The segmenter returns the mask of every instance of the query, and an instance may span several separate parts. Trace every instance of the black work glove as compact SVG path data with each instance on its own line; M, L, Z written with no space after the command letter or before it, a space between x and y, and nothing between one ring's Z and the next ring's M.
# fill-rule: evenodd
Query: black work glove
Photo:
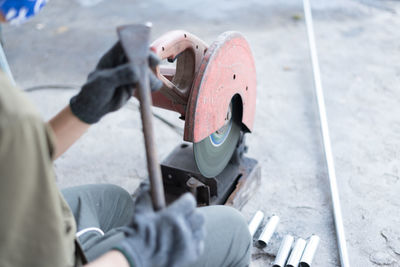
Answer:
M172 267L187 266L198 258L203 251L204 247L204 218L202 214L196 210L196 201L190 193L187 193L163 210L156 212L150 210L136 214L131 223L128 227L123 228L126 238L118 245L115 248L123 253L132 267Z
M72 97L70 101L70 108L74 115L84 122L91 124L98 122L104 115L110 112L115 111L122 107L129 99L133 94L135 86L138 81L138 76L139 71L130 64L127 59L121 45L118 41L100 60L95 70L88 75L87 81L76 96ZM148 72L151 90L157 90L161 88L163 82L159 81L150 69ZM149 66L153 68L160 62L155 53L149 52Z

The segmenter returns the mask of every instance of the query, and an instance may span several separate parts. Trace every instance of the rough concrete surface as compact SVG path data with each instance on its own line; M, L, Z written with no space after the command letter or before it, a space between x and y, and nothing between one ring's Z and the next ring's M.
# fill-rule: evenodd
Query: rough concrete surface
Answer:
M70 1L52 0L39 16L19 27L4 26L5 51L18 84L23 88L39 85L60 84L81 85L102 53L116 41L115 26L134 22L153 21L153 38L169 30L184 28L210 43L222 32L228 30L238 30L248 38L255 56L258 80L257 112L254 132L248 136L249 154L260 162L262 169L262 186L242 211L248 220L260 208L268 216L279 214L281 221L270 245L264 250L253 249L252 266L268 266L273 259L283 235L287 233L306 238L314 233L322 237L313 266L339 266L331 203L322 147L301 1L288 0L284 1L259 0L243 1L131 1L123 0L103 1L91 6L91 1ZM319 52L330 129L350 258L352 266L400 266L400 216L400 118L400 64L400 3L395 1L312 1L317 45ZM133 101L129 106L103 119L54 164L60 187L91 183L116 183L132 192L146 175L144 151L137 102ZM45 90L28 93L47 120L63 107L77 90ZM160 121L156 121L158 150L161 158L165 157L183 138ZM173 112L154 111L180 126L183 124Z

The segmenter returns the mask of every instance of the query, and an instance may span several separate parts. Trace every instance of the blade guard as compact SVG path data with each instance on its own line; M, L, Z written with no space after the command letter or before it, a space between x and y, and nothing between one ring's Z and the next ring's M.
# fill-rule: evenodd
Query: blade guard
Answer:
M256 73L254 61L249 45L245 38L239 32L230 32L222 33L214 43L208 49L202 61L199 71L196 76L186 110L186 120L185 125L184 140L196 143L202 140L219 129L224 125L226 116L230 103L234 96L239 95L242 106L242 124L245 131L251 132L253 128L255 114L256 98Z
M167 33L152 43L152 49L162 59L168 58L173 59L178 56L176 70L157 68L156 75L163 81L164 85L161 90L153 94L153 105L163 108L179 112L185 119L184 140L195 143L199 142L221 128L224 124L229 105L234 96L239 95L242 112L243 131L252 132L255 114L256 94L256 73L254 61L250 48L245 38L239 32L226 32L220 35L216 41L208 48L206 44L195 36L184 31L173 31Z

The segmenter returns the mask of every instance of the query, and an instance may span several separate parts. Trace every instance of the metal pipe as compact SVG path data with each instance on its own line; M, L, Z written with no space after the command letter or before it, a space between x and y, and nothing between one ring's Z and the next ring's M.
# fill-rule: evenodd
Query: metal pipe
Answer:
M283 267L285 264L289 255L294 240L293 236L289 235L285 235L283 239L277 254L274 262L273 263L273 267Z
M272 236L275 231L280 219L279 218L278 216L274 215L269 219L269 220L266 225L260 236L257 241L257 246L261 248L262 248L266 247Z
M249 223L248 227L251 235L253 237L259 227L260 226L262 222L264 217L264 213L261 211L257 211L254 215L253 217Z
M345 233L343 223L342 214L336 177L334 161L331 145L327 118L320 73L319 62L315 43L312 16L309 0L303 0L303 4L309 44L314 80L320 119L320 124L324 147L326 163L328 171L328 175L332 200L334 218L336 230L337 240L341 265L343 267L349 267L350 265L347 249Z
M312 262L319 243L320 239L317 235L312 235L309 239L305 248L302 256L300 260L300 267L310 267Z
M152 119L152 113L151 109L152 103L148 73L149 69L148 63L149 43L150 32L151 24L139 25L129 25L118 27L119 38L127 57L137 70L139 80L137 84L138 98L139 98L142 124L146 151L147 166L149 174L149 178L151 187L151 192L153 207L156 210L160 210L166 206L163 186L160 166L158 162Z
M299 262L304 250L305 246L306 246L306 242L304 239L300 238L298 238L295 243L289 258L286 264L286 267L298 267Z
M11 71L6 57L3 48L3 47L0 43L0 67L9 78L12 85L15 86L16 84Z

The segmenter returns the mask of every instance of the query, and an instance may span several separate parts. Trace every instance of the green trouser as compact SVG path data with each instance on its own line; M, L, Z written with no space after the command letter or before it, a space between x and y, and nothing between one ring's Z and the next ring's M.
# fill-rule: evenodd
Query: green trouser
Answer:
M133 216L134 204L129 193L120 187L113 185L103 185L86 185L64 189L62 192L72 211L76 220L78 239L88 260L91 261L108 251L116 244L121 241L124 237L122 232L118 231L119 227L127 225ZM242 215L235 209L225 206L211 206L198 209L205 215L206 240L205 238L205 251L195 263L189 266L208 266L212 267L235 266L241 267L249 265L250 257L251 238L247 226L247 224Z

